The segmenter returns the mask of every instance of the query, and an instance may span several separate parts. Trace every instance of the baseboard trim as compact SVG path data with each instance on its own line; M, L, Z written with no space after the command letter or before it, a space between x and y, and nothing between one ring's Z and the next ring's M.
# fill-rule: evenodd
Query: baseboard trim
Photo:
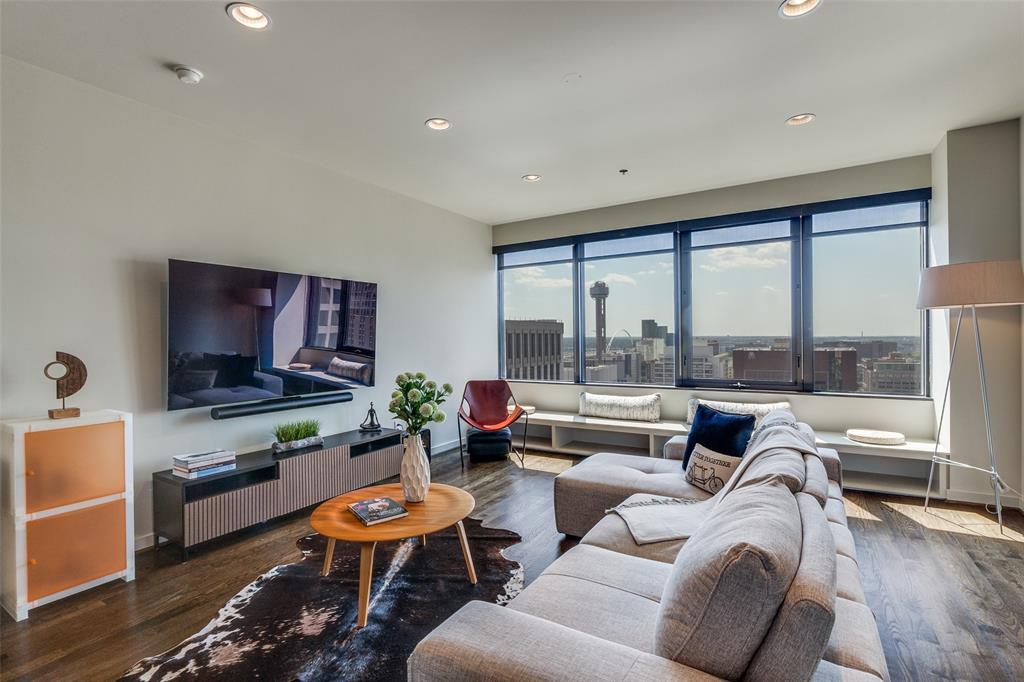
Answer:
M150 548L154 546L154 533L151 533L135 536L135 551L136 553Z
M994 497L992 491L982 492L949 488L946 493L946 501L964 502L976 504L989 504L994 505ZM1001 495L1003 506L1012 508L1021 509L1021 500L1016 494L1008 492Z

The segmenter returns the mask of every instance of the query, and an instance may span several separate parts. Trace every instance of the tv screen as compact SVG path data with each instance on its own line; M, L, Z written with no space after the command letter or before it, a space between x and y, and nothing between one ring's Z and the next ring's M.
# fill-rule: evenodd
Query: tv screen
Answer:
M358 281L177 260L169 260L167 408L174 410L345 390L374 385L377 284Z

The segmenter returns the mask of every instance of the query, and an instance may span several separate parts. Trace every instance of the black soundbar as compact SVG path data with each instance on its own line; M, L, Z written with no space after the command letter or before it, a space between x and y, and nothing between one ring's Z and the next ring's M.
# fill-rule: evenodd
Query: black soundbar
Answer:
M348 402L353 400L352 392L344 392L336 392L268 399L263 401L236 405L219 406L211 409L210 415L212 419L219 420L315 406Z

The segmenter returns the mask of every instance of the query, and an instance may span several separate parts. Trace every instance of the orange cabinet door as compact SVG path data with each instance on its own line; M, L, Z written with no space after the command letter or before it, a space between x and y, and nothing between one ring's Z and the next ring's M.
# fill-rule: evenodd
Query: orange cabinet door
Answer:
M26 512L30 513L118 493L125 491L124 450L124 422L118 421L91 425L29 432L25 437Z
M126 569L126 524L124 499L108 503L31 521L26 524L27 576L28 600L32 601L74 586Z

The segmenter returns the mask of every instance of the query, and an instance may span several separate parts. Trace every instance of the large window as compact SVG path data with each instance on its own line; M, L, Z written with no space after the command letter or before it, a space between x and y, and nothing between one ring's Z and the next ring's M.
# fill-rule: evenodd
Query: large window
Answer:
M502 314L501 355L503 375L509 379L589 383L790 390L920 396L927 392L926 316L915 308L917 281L925 259L928 190L889 196L780 209L734 217L674 223L564 240L560 244L497 249Z
M826 391L921 395L925 384L924 345L924 323L922 313L915 309L919 271L924 265L924 234L926 217L921 202L820 214L811 217L811 257L813 277L813 300L814 390Z
M692 381L719 381L738 388L754 384L795 385L796 358L792 321L793 273L792 220L700 231L690 234L691 295L689 299L691 340L688 350L688 378Z
M583 245L583 322L586 332L584 348L584 375L587 382L675 385L674 282L674 234L666 234L588 243Z
M574 284L574 267L572 263L572 247L541 249L508 255L499 274L502 292L503 323L502 336L504 376L510 379L545 381L573 381L575 377L575 353L573 328Z

